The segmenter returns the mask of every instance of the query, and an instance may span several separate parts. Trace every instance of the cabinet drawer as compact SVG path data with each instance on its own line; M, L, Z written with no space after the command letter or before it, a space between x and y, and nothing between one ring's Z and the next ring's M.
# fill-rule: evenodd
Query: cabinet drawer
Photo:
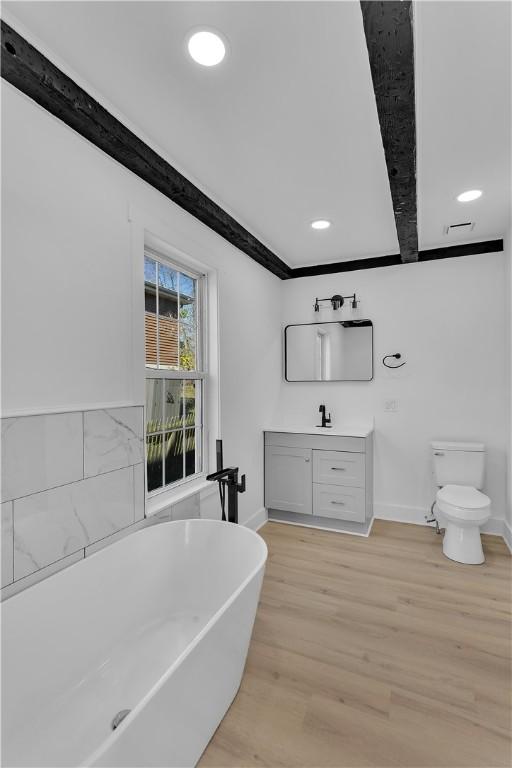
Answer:
M363 488L351 487L344 487L340 486L314 483L313 488L313 515L318 516L356 522L365 522L365 492Z
M313 478L315 483L322 483L334 485L364 487L365 483L365 458L364 454L353 453L349 452L313 450Z

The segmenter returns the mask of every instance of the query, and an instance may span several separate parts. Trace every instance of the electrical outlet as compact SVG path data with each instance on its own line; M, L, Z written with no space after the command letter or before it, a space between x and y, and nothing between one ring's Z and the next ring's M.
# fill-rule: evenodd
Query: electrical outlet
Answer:
M397 412L399 409L399 404L398 400L394 399L389 399L384 401L384 411L389 412Z

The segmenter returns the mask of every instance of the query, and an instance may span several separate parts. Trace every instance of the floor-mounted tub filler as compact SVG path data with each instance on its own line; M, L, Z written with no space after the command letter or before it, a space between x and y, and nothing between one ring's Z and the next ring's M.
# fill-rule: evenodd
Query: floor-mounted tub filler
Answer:
M189 520L156 525L135 533L6 601L3 605L2 765L9 766L194 766L237 693L243 672L267 557L266 545L259 535L241 526L211 520Z

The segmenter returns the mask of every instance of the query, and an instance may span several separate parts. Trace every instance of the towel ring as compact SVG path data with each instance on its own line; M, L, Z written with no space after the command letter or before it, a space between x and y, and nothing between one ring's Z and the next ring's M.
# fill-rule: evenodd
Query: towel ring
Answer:
M383 365L391 369L396 369L401 367L405 365L406 361L403 362L397 365L390 365L385 361L389 358L394 358L398 360L402 358L400 353L396 353L394 354L386 355L382 360Z

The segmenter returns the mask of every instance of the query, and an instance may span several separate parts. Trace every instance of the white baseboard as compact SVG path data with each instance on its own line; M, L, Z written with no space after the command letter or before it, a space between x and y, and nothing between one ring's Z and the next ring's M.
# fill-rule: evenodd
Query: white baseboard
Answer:
M266 508L262 507L253 514L244 524L245 526L250 528L255 531L259 530L267 521L268 517Z
M324 531L339 535L350 535L368 538L371 532L375 518L372 516L368 530L364 533L362 532L346 530L341 530L334 528L329 528L315 523L299 522L295 520L283 520L270 517L272 518L268 518L269 522L278 525L286 525L306 528Z
M430 509L397 505L385 504L374 504L374 514L375 518L389 521L420 525L427 525L425 517L426 515L430 516ZM483 533L502 536L512 550L512 530L502 518L491 518L482 528ZM507 532L509 537L508 542L506 538Z
M510 524L505 520L503 522L503 538L509 550L512 555L512 528Z
M427 525L425 515L429 515L431 509L398 505L386 504L374 504L374 517L377 519L421 525Z
M400 505L382 504L374 504L374 518L384 520L419 525L427 525L425 516L430 514L430 509ZM506 521L501 518L491 518L482 529L483 533L502 536L512 554L512 528ZM263 506L253 514L244 524L246 526L256 531L264 525L268 519L267 511Z
M504 520L500 518L491 518L481 529L483 533L498 535L504 537Z

